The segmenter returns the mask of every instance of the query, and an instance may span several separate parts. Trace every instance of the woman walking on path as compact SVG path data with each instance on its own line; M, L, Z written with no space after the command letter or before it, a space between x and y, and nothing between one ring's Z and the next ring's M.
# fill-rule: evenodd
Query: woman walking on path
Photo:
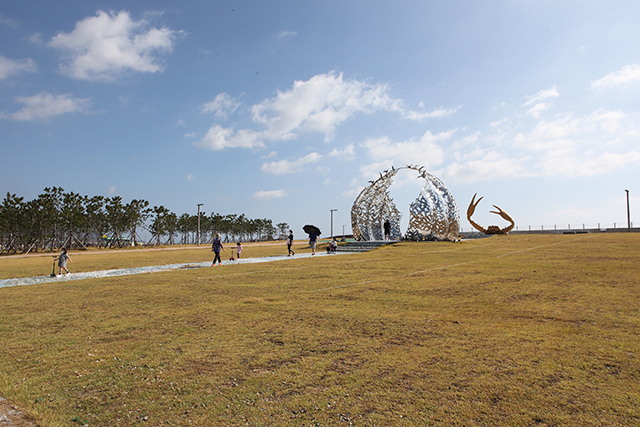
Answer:
M220 240L220 235L221 234L217 233L212 245L212 250L215 254L212 266L216 266L216 260L218 261L218 265L222 264L221 263L220 250L224 250L224 248Z
M292 230L289 230L289 235L287 238L287 244L288 252L288 256L295 255L295 252L291 249L293 242L294 239L293 232Z
M317 239L318 235L315 230L309 233L309 244L312 250L312 255L315 255L316 253L316 249Z
M67 261L73 262L67 253L67 249L63 248L61 254L56 259L58 260L59 274L62 275L62 273L63 269L66 273L66 275L70 274L69 270L67 268Z

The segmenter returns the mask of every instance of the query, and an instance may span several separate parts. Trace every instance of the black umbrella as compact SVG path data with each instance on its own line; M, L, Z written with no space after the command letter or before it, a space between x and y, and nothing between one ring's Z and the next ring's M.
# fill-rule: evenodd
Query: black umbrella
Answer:
M313 225L305 225L303 228L304 232L308 234L310 234L313 232L317 235L319 236L321 233L320 229L317 227Z

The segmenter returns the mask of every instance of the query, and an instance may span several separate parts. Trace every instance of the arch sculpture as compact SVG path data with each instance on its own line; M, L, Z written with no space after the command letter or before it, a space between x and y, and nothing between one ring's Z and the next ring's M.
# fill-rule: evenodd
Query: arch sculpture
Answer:
M410 240L447 240L452 241L457 239L459 230L459 210L452 195L445 185L437 177L426 172L423 167L408 165L397 169L392 166L391 170L385 170L377 180L373 181L357 196L351 211L352 229L356 240L364 241L375 240L382 240L384 236L383 225L387 219L391 225L391 240L398 240L402 238L400 227L400 220L402 216L389 194L389 190L397 173L402 169L415 170L418 174L418 178L423 178L426 182L418 197L410 206L410 222L404 237Z

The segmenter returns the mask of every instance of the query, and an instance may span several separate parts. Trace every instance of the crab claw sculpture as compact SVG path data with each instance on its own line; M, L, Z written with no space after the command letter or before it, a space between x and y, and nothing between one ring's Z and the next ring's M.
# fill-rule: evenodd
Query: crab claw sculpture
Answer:
M502 229L498 226L492 225L485 229L471 219L476 207L483 198L484 197L480 197L476 202L475 198L477 194L476 192L473 197L468 208L467 213L467 219L475 229L481 232L489 235L498 234L507 234L514 228L515 224L513 220L508 213L504 211L496 205L492 206L498 211L490 211L490 213L494 213L500 216L507 221L510 222L510 225Z

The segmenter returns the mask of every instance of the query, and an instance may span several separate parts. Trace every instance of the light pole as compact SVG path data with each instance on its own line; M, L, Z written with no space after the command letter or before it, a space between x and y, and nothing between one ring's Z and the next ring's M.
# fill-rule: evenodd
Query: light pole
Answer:
M204 205L201 203L199 204L197 204L198 212L198 217L197 228L198 226L197 233L197 246L201 245L200 244L200 206Z
M625 190L626 194L627 204L627 213L628 227L629 231L631 229L630 214L629 194L629 190Z
M336 209L332 209L330 210L331 212L331 239L333 239L333 212L338 210Z

